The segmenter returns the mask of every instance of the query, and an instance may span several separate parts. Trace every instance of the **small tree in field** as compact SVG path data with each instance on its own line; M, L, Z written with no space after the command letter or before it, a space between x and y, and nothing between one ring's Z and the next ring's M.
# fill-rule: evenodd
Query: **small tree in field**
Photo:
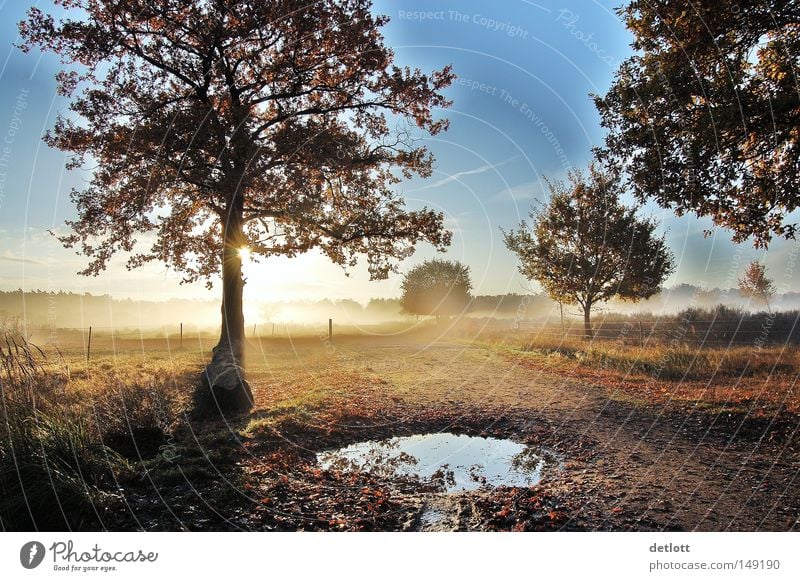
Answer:
M656 237L654 233L657 223L653 220L636 217L636 207L626 207L619 201L620 189L618 178L591 166L588 178L576 170L569 174L569 183L557 182L548 183L551 196L548 203L538 212L530 211L531 227L523 221L517 231L503 232L506 245L520 260L519 270L525 277L539 281L554 301L567 304L579 304L583 310L586 337L592 337L591 311L594 306L615 297L635 301L648 298L659 291L661 283L674 269L673 260L663 238Z
M33 7L20 25L24 51L36 47L58 54L68 68L58 75L58 92L72 98L69 115L60 116L45 142L73 155L69 167L92 166L92 179L86 188L71 192L79 214L69 225L73 232L59 238L68 247L76 247L92 261L83 273L98 275L118 251L129 253L129 269L157 260L185 274L184 282L222 280L222 332L203 377L220 408L243 409L253 404L243 374L244 338L242 256L296 255L317 248L339 265L352 267L358 254L365 254L371 278L383 278L423 240L442 250L451 241L440 213L424 209L409 212L391 187L403 178L431 175L432 157L418 142L419 134L436 134L446 128L446 121L434 119L434 109L450 105L439 92L453 81L449 67L431 74L396 66L380 32L388 18L371 14L371 0L62 0L68 15L57 19ZM148 249L137 246L143 236L153 241Z
M745 270L743 276L739 279L738 284L740 291L743 296L756 298L764 302L767 308L768 312L771 312L770 301L776 290L772 280L766 276L766 266L758 261L752 261Z
M402 284L401 306L404 313L442 318L457 316L465 312L468 308L472 299L471 292L472 288L469 267L457 262L434 259L420 264L409 271Z

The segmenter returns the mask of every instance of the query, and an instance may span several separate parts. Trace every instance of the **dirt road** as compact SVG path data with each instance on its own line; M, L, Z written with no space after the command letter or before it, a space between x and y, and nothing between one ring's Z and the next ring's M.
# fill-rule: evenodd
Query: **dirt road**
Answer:
M249 377L256 399L256 409L248 416L225 422L191 422L171 436L176 460L149 459L147 479L126 484L124 503L113 515L131 514L136 517L114 517L110 528L217 530L506 530L529 531L588 530L786 531L800 529L800 442L797 415L733 414L710 407L650 403L634 382L594 382L562 365L555 370L533 358L521 360L491 345L454 341L425 341L385 337L265 343L251 354ZM450 494L424 488L418 481L322 468L315 454L354 443L431 432L500 437L551 450L562 458L560 469L550 471L539 484L529 487L502 487Z
M337 427L328 441L315 442L314 449L361 438L387 436L422 430L428 423L432 429L511 437L527 443L549 445L565 457L563 471L540 486L555 509L551 528L603 530L787 530L799 528L800 499L797 419L778 418L774 423L721 416L705 411L648 406L633 402L626 392L590 385L567 374L555 374L520 365L495 350L456 342L435 344L385 341L379 342L356 341L321 350L315 348L294 350L292 370L300 368L324 393L326 377L332 370L363 379L356 391L369 402L365 409L379 411L376 417L367 412L349 432ZM503 515L503 507L509 508L507 521L489 518L498 529L520 524L516 500L475 494L449 498L458 505L459 519L446 519L445 528L465 529L486 526L487 516L474 517L476 503ZM256 382L256 394L269 393L271 381Z

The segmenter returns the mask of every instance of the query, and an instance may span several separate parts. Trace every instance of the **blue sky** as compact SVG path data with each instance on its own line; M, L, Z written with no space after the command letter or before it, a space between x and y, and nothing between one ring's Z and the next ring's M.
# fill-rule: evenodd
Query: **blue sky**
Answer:
M459 78L447 92L455 104L444 113L451 121L451 130L426 141L438 160L433 177L403 184L401 190L411 206L429 205L444 211L455 238L447 256L470 265L477 293L492 294L537 289L518 275L514 256L504 248L499 228L513 228L535 202L544 199L543 177L562 178L569 167L586 167L592 147L602 143L603 132L589 93L605 93L618 63L630 54L630 36L611 9L618 2L505 0L491 3L468 0L375 0L375 10L392 17L384 32L398 63L429 70L451 64ZM87 279L76 274L86 260L63 248L47 233L74 215L67 192L88 178L85 174L64 171L64 153L47 149L40 138L66 103L55 94L53 78L59 63L50 55L22 54L12 46L28 2L5 0L0 9L0 290L20 288L106 293L122 297L159 299L176 296L207 298L217 296L202 285L178 286L179 276L158 265L128 273L119 260L101 277ZM781 291L800 288L800 275L788 267L792 243L774 242L766 255L748 245L734 246L725 230L703 238L711 223L691 217L678 218L652 205L643 212L660 218L680 267L667 284L689 283L709 287L735 286L736 277L749 259L764 258ZM315 253L294 259L275 259L247 266L247 293L262 300L294 299L391 297L399 295L400 275L381 282L368 282L365 268L355 268L348 277ZM423 245L400 269L405 270L435 253Z

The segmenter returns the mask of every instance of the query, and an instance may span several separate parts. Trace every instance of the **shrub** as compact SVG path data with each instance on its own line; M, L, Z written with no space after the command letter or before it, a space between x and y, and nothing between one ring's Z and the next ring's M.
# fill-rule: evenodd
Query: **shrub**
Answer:
M0 469L0 525L5 530L57 530L81 528L91 521L96 523L100 516L98 505L105 495L100 489L113 485L116 470L125 468L124 462L113 452L97 442L85 420L65 407L60 410L54 401L60 390L63 394L63 381L61 377L44 371L43 352L21 338L7 335L3 339L6 348L0 352Z
M104 443L127 458L136 459L153 457L167 440L170 432L178 418L178 411L184 403L177 389L169 378L152 378L146 383L135 382L127 383L116 378L106 389L91 394L94 419Z
M49 415L34 408L5 401L0 449L0 521L4 530L52 530L79 529L98 522L101 517L101 507L107 494L101 491L113 486L116 472L125 468L124 462L112 451L93 441L86 423L77 418L60 417Z

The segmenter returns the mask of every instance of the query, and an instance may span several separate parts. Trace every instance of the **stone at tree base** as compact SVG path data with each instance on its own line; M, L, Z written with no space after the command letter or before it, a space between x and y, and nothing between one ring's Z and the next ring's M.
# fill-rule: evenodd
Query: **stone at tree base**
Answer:
M233 355L232 349L228 346L218 346L214 348L212 360L201 375L201 379L199 388L195 395L194 408L194 414L203 417L220 414L225 415L246 412L254 407L253 394L248 382L244 378L244 371Z
M210 384L207 372L202 372L200 386L195 398L195 413L202 417L206 417L219 414L224 416L246 412L254 407L252 391L247 381L239 379L236 386L214 385Z

